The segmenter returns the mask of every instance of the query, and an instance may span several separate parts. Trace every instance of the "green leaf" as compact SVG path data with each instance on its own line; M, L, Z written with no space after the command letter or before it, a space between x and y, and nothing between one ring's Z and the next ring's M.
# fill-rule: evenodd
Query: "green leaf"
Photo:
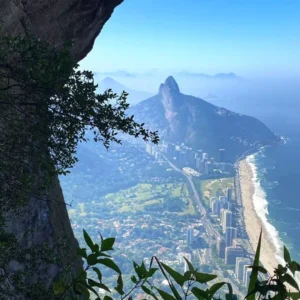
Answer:
M170 267L163 263L160 264L163 266L163 267L167 272L176 282L178 284L182 287L185 281L184 276L179 273Z
M121 271L114 261L110 260L112 259L104 258L106 259L99 259L96 261L100 264L104 265L109 268L110 268L119 274L121 274Z
M55 282L54 282L52 286L54 295L57 296L62 293L66 290L66 287L64 283L57 281Z
M143 262L142 263L140 267L137 263L133 262L134 267L135 271L139 278L140 279L146 278L148 273L146 268Z
M156 268L150 268L147 275L148 278L151 278L158 269Z
M97 275L99 281L101 284L102 278L102 274L100 270L96 267L91 268L93 269L93 270Z
M295 261L291 261L288 265L289 270L293 273L294 276L295 272L300 270L300 268L299 264Z
M94 289L92 285L90 285L91 278L90 280L89 278L88 283L88 284L84 281L79 281L80 285L81 284L91 291L96 295L98 296L98 294L96 290Z
M89 256L88 254L87 261L88 265L91 266L96 265L98 261L96 254L90 254Z
M226 283L224 282L219 282L221 283L216 283L209 288L209 291L210 297L213 297L217 291L223 287Z
M103 300L113 300L113 298L111 298L111 297L106 295Z
M144 292L148 295L151 295L155 300L159 300L158 299L154 293L148 288L146 286L142 285L141 287Z
M292 293L288 293L287 296L294 300L299 300L300 298L300 293L294 292L290 292Z
M98 285L97 285L99 288L111 293L110 289L104 284L102 283L98 283Z
M258 270L257 268L253 268L250 276L250 280L248 289L247 300L255 300L255 292L256 284L258 277ZM262 234L262 230L261 230L257 247L256 251L253 266L258 268L260 259L261 244Z
M217 276L217 275L212 274L208 274L199 272L195 272L194 275L197 282L203 284L213 280L218 277Z
M255 269L259 272L265 274L269 273L268 272L264 267L260 266L248 266L249 269Z
M94 244L92 240L86 231L83 229L83 233L86 244L88 245L92 252L93 252L94 246Z
M115 289L121 296L125 294L123 290L123 281L121 273L118 277L117 283L117 287L115 287Z
M101 251L108 251L113 250L113 246L115 242L115 238L106 238L108 239L104 239L101 244Z
M135 276L131 276L131 280L135 285L137 282L137 278Z
M184 276L185 281L187 281L191 279L192 273L191 271L186 271L183 276Z
M74 286L75 293L81 295L83 295L85 299L89 299L90 298L90 294L88 288L87 289L86 284L82 284L82 282L76 282Z
M189 260L184 257L184 259L186 262L189 268L189 271L194 272L195 271L193 266Z
M209 299L210 299L208 294L207 291L205 291L196 287L193 287L191 290L191 291L198 300Z
M156 288L156 289L162 298L164 300L178 300L175 298L171 295L164 291L160 289Z
M77 250L77 254L82 257L86 259L87 257L86 248L78 248Z
M282 281L286 282L297 290L300 291L299 288L299 287L296 281L295 280L290 274L286 273L282 278Z
M105 285L101 283L99 283L95 281L92 279L88 279L88 285L91 287L97 287L107 291L108 292L110 292L110 289Z
M229 283L227 283L227 286L229 291L228 294L227 292L225 296L226 300L237 300L237 296L233 294L233 290L231 284Z
M284 245L284 259L286 263L290 263L291 261L291 259L290 254L288 250Z

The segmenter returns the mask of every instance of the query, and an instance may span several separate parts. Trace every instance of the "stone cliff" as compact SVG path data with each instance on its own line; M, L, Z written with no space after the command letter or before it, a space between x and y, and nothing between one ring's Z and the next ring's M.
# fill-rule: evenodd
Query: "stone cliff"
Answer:
M4 0L0 0L0 34L12 36L25 35L24 21L30 26L30 30L36 35L58 48L68 41L74 42L71 51L74 58L78 61L85 57L93 47L93 43L103 27L112 14L114 10L124 0ZM25 285L36 283L38 278L47 287L51 286L63 269L70 269L72 274L77 274L82 266L82 262L76 255L77 242L73 234L58 178L54 178L41 200L32 197L23 209L21 216L11 211L5 216L5 230L15 235L24 250L37 249L45 245L56 258L60 260L62 264L48 263L41 257L36 270L26 280ZM9 277L19 270L24 271L25 264L16 257L8 263ZM11 294L8 299L33 299L21 289L17 290L12 287ZM1 300L8 297L0 293ZM0 264L0 274L2 268Z

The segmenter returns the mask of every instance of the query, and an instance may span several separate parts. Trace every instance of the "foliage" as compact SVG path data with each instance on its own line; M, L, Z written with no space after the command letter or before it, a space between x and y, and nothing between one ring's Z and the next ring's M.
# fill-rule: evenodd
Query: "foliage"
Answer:
M66 174L77 160L76 153L77 144L87 140L86 131L91 132L96 142L101 142L108 148L111 142L121 143L118 133L123 132L135 137L141 137L147 141L158 142L157 133L145 129L144 124L140 124L134 121L134 117L126 114L129 105L126 101L127 95L125 91L119 96L109 90L102 94L96 94L97 86L94 81L92 72L79 70L79 65L71 58L69 50L71 44L66 44L64 48L59 51L46 43L29 34L24 37L10 37L0 36L0 167L1 195L7 194L8 199L19 198L9 187L13 186L14 190L22 190L24 194L29 194L38 187L44 188L47 184L47 178L51 178L53 174Z
M200 272L185 258L184 258L189 270L181 274L172 268L158 259L159 258L153 256L148 269L143 262L139 265L133 261L133 267L136 274L131 277L132 288L127 291L124 290L123 277L119 268L107 252L113 250L115 239L111 238L105 239L101 236L101 244L95 244L85 230L83 232L85 241L89 249L84 248L80 248L78 254L86 261L86 268L78 278L77 277L68 288L73 288L77 294L83 295L85 299L91 299L92 294L99 300L103 299L107 300L117 297L121 299L133 299L134 295L141 291L144 295L144 299L154 299L175 300L191 298L205 300L219 299L219 293L226 288L225 299L237 299L230 284L225 282L216 282L217 276ZM245 299L300 299L300 293L298 285L293 277L296 271L300 269L300 265L291 259L288 251L284 246L284 259L287 266L278 265L274 272L274 275L265 280L259 280L259 273L266 275L267 272L259 263L262 233L259 240L254 262L250 279L249 292ZM112 269L117 275L116 281L116 286L112 289L106 285L101 271L103 266ZM158 288L155 282L155 277L160 271L167 284L167 289ZM87 271L91 269L97 274L97 281L88 278ZM95 288L99 288L107 292L105 296L101 297ZM63 299L66 290L61 290L57 295L58 299ZM289 291L292 286L297 292Z
M113 299L110 295L119 295L119 299L130 299L134 294L140 290L150 298L156 299L175 300L186 299L191 296L197 299L216 299L217 292L224 286L228 286L228 292L225 298L232 299L233 295L231 285L224 282L207 285L217 278L217 275L203 273L194 268L190 261L185 258L189 270L182 275L161 261L156 257L152 257L149 268L147 268L143 261L140 265L133 261L133 267L136 274L131 277L132 287L129 291L125 291L124 287L122 274L119 268L111 257L107 252L113 250L114 238L103 239L102 235L100 244L95 244L84 229L83 233L85 241L89 249L85 248L80 248L77 253L84 259L86 266L83 272L74 280L72 284L65 289L58 290L56 284L54 287L57 294L57 299L62 299L69 288L73 288L76 294L84 296L85 299L91 299L91 295L95 295L97 299L102 299L96 289L100 288L108 293L102 298L106 300ZM103 266L112 269L117 275L117 282L114 291L105 284L101 269ZM167 290L159 288L152 282L157 271L161 272L167 283ZM88 270L93 270L97 275L98 281L88 278Z
M274 275L266 279L260 280L258 278L259 273L263 274L267 274L267 270L259 265L259 260L261 249L261 245L262 233L261 231L256 252L253 266L251 266L252 269L247 297L246 298L250 300L261 299L300 299L300 290L298 285L294 277L296 271L300 271L300 266L297 262L292 260L289 253L288 249L284 246L284 255L285 267L280 263L274 271Z
M24 212L32 210L26 204L36 201L43 203L50 201L48 195L49 189L55 180L57 174L66 174L77 160L76 148L79 143L86 141L90 135L94 141L102 143L108 148L111 142L121 143L119 132L158 143L157 133L145 129L144 124L137 123L127 112L129 105L126 101L127 94L124 92L119 96L109 90L102 94L96 92L97 86L94 81L92 72L80 70L78 65L72 58L69 50L72 44L66 44L60 51L27 32L26 36L9 37L0 35L0 293L1 300L5 293L18 293L29 294L28 278L32 278L31 282L38 282L40 278L33 278L38 272L43 273L42 266L56 265L69 272L70 264L64 264L66 257L61 258L57 250L63 250L64 243L56 237L51 255L45 254L49 245L33 246L37 241L20 244L20 240L32 233L33 229L28 227L20 234L20 228L14 230L19 232L18 238L13 236L6 237L6 231L12 231L9 227L13 227L7 220L11 221L10 216L24 218ZM11 272L10 261L16 262L16 272ZM56 284L56 290L60 290L61 284ZM10 274L14 273L14 279Z

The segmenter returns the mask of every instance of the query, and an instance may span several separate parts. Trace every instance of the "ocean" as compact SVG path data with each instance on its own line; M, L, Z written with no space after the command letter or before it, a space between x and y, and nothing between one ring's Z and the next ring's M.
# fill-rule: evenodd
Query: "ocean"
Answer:
M299 126L285 124L283 128L286 144L282 145L262 148L259 152L248 157L247 160L251 165L254 176L253 180L255 189L255 193L253 199L255 208L257 213L264 223L277 249L278 258L282 258L282 245L284 244L289 250L294 260L300 261L300 241L299 237L300 227L300 135Z
M221 98L214 103L244 114L256 117L263 122L274 132L284 137L286 144L263 148L256 154L248 157L248 161L252 167L255 179L255 188L254 203L258 214L266 225L271 236L278 250L278 254L282 257L282 247L283 243L291 251L292 258L300 262L300 151L300 88L297 82L294 80L290 82L272 82L268 83L264 82L260 85L255 85L256 88L239 94L230 98Z

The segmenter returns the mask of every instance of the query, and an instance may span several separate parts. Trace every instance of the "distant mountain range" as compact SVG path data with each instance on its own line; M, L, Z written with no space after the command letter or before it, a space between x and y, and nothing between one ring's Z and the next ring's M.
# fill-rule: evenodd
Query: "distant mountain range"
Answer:
M179 77L189 77L207 79L217 79L221 80L226 79L236 80L240 80L243 78L233 73L218 73L214 75L210 75L203 73L196 72L182 71L183 72L178 72L172 73ZM158 70L151 70L147 72L143 73L136 73L124 71L120 70L120 71L96 73L96 75L111 77L123 77L132 78L148 76L155 76L160 74L161 72Z
M112 78L108 77L107 77L101 81L98 85L98 92L103 93L105 90L110 89L119 95L124 91L128 93L129 94L127 100L131 105L137 104L139 102L151 96L151 94L147 92L134 90L127 87L123 85L117 81Z
M190 77L194 77L206 79L221 79L219 80L227 79L236 80L240 80L243 78L233 73L219 73L214 75L210 75L202 73L184 72L180 72L176 74L179 76Z
M168 77L164 84L160 85L158 94L142 102L131 108L130 113L135 115L136 120L147 124L149 128L158 130L160 135L163 140L176 143L184 143L194 149L199 149L216 158L218 157L219 149L225 149L227 161L233 162L244 153L251 149L256 149L264 145L268 145L279 141L279 138L265 125L260 121L252 117L235 113L224 108L213 105L199 98L182 94L177 83L173 77Z

